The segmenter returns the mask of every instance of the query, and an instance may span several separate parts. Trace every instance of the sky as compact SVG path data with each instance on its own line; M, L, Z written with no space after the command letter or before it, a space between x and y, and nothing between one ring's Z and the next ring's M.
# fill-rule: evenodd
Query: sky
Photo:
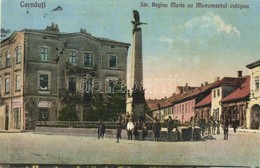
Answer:
M141 1L137 0L111 0L109 1L101 0L1 0L1 28L10 29L11 32L26 29L44 29L53 22L57 24L61 32L79 32L80 28L86 29L91 34L96 37L102 37L132 44L132 22L133 19L132 10L138 10L140 15L140 20L149 24L142 26L143 62L145 97L158 99L171 96L175 91L177 85L181 86L187 83L191 86L199 86L205 82L213 82L216 77L237 77L237 70L242 70L244 75L248 75L247 65L260 59L260 0L241 1L235 0L231 1L215 0L187 0L179 1L165 0L161 1L157 0L152 1L148 0ZM195 3L201 3L206 4L227 4L227 8L197 8ZM45 3L44 8L24 7L24 3L30 3L32 2ZM184 5L184 8L178 7L170 7L173 2ZM250 8L230 8L235 5L242 5ZM131 46L128 53L128 66L130 66ZM51 11L58 6L62 7L62 10L56 11ZM167 7L159 7L162 3L167 5ZM188 4L193 4L192 8L188 7ZM128 68L128 77L130 76L129 67ZM141 5L147 3L147 7Z

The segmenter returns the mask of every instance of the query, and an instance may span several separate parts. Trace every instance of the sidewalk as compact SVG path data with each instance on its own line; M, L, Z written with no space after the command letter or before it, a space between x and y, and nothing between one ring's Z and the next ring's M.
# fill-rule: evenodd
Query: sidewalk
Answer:
M260 133L260 132L259 128L258 130L256 129L246 129L238 128L237 131L240 132L245 132L256 133ZM231 131L233 131L233 128L228 129Z

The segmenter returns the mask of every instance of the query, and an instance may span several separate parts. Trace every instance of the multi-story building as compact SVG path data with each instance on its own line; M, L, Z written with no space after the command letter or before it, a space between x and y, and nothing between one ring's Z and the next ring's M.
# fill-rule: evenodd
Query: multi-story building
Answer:
M246 124L247 128L258 129L259 129L260 113L260 60L257 61L252 63L246 66L249 70L250 80L250 94L246 118L247 116L247 122Z
M250 76L245 76L245 82L240 85L234 92L232 92L221 100L220 103L221 101L222 111L224 116L229 116L230 118L228 119L233 120L237 120L238 122L238 126L244 128L246 128L246 110L249 98L250 91Z
M201 101L211 92L211 88L215 85L216 82L211 83L205 82L205 83L201 85L201 87L196 88L187 92L185 96L181 97L180 99L173 102L174 110L174 117L181 121L181 123L189 122L190 121L192 117L200 117L195 115L198 113L200 115L196 110L195 105ZM205 113L206 119L208 115L208 112Z
M230 119L231 122L231 120L236 112L235 113L235 109L231 109L231 106L223 106L223 104L221 102L223 99L233 92L245 82L247 78L242 76L242 71L238 71L238 76L236 77L225 77L220 80L219 81L212 89L211 96L211 111L210 115L214 117L215 120L221 120L221 117L224 117L224 115Z
M85 30L75 33L61 33L57 25L52 24L44 30L23 30L18 32L14 32L11 36L1 42L0 89L1 87L0 110L0 129L17 129L21 130L33 128L36 121L48 120L53 121L57 120L60 109L68 104L73 105L79 113L80 120L87 120L86 115L89 108L90 99L92 98L92 93L108 93L112 92L115 84L126 86L126 73L128 49L130 44L103 38L94 37Z

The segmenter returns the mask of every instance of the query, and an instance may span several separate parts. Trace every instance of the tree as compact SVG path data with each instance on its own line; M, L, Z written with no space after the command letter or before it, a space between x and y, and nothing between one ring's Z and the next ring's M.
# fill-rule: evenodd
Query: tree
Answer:
M88 111L87 116L87 120L94 121L101 119L105 121L116 121L119 114L123 112L125 112L126 108L125 97L125 93L121 92L114 92L116 93L99 94L95 95L93 100L91 109Z
M59 115L58 120L61 121L79 121L79 117L78 117L76 109L71 105L67 105L67 106L63 108L59 111Z

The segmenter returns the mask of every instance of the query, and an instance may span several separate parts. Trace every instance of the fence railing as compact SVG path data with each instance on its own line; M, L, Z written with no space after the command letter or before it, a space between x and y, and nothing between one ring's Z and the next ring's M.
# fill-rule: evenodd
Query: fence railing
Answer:
M98 121L37 121L36 123L36 127L49 127L66 128L97 128ZM104 121L105 124L107 129L115 129L116 127L116 122L112 121ZM148 127L149 130L153 129L152 128L152 123L146 123ZM123 124L122 127L125 128L126 124ZM140 126L139 130L141 128Z
M69 128L97 128L98 121L37 121L36 124L37 127L52 127ZM114 129L115 127L115 122L104 122L106 126L106 128L110 129Z

